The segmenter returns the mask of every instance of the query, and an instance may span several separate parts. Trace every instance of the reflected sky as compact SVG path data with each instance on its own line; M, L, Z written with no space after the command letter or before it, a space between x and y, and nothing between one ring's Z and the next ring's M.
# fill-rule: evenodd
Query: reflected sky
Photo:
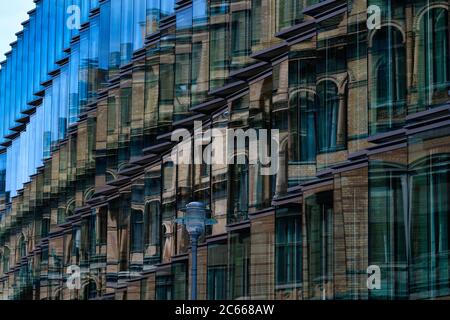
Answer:
M3 61L5 58L4 54L10 50L10 46L9 44L15 41L17 37L14 35L18 32L23 29L21 23L28 18L27 12L35 7L33 0L12 0L14 1L1 0L0 21L0 61Z

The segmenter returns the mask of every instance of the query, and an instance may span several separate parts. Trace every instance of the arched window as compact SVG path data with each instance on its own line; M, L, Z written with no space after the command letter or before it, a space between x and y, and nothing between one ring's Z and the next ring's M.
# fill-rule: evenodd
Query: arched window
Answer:
M450 76L449 45L448 10L443 8L433 8L426 12L421 18L419 25L419 66L418 70L419 90L419 104L426 106L444 102L448 100L448 92Z
M339 122L343 120L339 116L343 116L344 112L340 112L339 98L337 85L332 80L326 80L319 83L317 86L318 104L316 117L317 129L317 140L318 152L321 153L332 152L344 147L344 139L345 134L343 126Z
M249 169L248 160L246 157L246 164L238 164L230 165L230 170L229 170L231 177L230 181L230 185L231 189L229 193L230 195L230 208L229 223L234 223L239 222L244 220L248 218L249 198Z
M371 91L370 114L371 134L382 132L393 129L401 125L405 116L406 86L406 68L405 47L402 33L395 27L387 26L376 32L372 40L371 55L372 60L371 77L372 86Z
M9 267L10 253L10 249L7 247L5 247L3 253L3 260L1 261L2 265L3 274L7 274L5 273L9 272Z
M26 256L27 254L26 245L25 236L24 238L23 234L19 240L18 245L18 258L20 259Z
M317 100L314 93L307 91L301 91L295 93L290 100L290 105L289 130L291 138L290 139L290 143L289 162L314 162L316 157L315 116L315 112Z

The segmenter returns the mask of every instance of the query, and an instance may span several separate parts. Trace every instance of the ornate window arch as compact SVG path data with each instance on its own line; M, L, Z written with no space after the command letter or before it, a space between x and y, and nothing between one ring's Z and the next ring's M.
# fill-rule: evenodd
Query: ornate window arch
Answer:
M448 18L448 6L437 5L429 8L420 14L416 23L417 59L418 57L416 74L419 97L419 106L425 106L434 105L448 100L448 92L450 80L450 57L449 52L450 48Z
M20 260L27 255L27 242L24 234L23 233L20 235L20 239L19 237L16 250L16 258L17 262L20 263Z
M371 65L370 68L371 72L370 119L370 129L372 134L389 130L401 125L405 115L406 97L406 51L403 33L396 26L390 25L386 25L374 33L372 38L370 50Z

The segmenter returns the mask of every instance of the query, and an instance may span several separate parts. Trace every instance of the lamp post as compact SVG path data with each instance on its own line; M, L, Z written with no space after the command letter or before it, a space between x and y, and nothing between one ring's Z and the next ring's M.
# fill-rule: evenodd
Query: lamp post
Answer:
M201 202L190 202L183 211L185 212L185 216L182 218L176 219L176 222L180 224L184 224L188 233L190 237L192 257L191 270L191 283L192 281L191 290L191 300L197 300L197 253L198 241L200 237L205 231L205 226L214 224L217 222L213 219L207 219L206 214L207 210L205 204Z

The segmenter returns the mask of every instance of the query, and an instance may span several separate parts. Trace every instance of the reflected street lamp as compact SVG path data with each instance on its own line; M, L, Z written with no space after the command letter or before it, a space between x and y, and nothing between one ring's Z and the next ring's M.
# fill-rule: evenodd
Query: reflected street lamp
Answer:
M185 225L188 233L190 237L191 246L192 250L192 262L191 271L192 277L191 300L197 300L197 251L198 241L200 237L204 232L207 225L213 225L217 223L215 219L210 219L206 218L207 209L204 203L200 202L190 202L183 211L185 212L185 217L176 219L177 223Z

